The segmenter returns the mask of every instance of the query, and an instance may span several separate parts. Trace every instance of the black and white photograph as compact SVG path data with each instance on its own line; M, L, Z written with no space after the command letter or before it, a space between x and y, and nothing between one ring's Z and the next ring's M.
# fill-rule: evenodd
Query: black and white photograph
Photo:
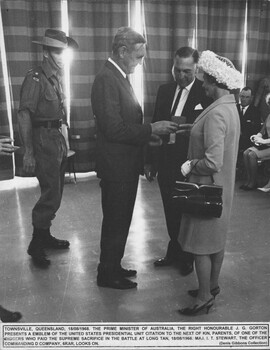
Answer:
M0 349L157 349L162 350L197 349L270 349L269 329L270 325L270 62L270 0L0 0L0 311Z

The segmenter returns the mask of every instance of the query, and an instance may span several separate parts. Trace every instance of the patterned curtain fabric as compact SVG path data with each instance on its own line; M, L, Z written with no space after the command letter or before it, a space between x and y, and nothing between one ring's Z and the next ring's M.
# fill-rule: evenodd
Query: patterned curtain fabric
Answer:
M262 121L265 120L270 112L269 106L265 102L265 95L270 92L270 65L269 61L270 39L270 2L266 0L248 0L248 24L247 43L248 47L247 64L247 85L257 91L254 103L259 107Z
M148 55L145 61L145 83L146 87L145 106L145 120L150 121L153 110L155 98L158 86L172 79L171 72L173 57L175 50L182 46L189 46L194 47L201 51L209 49L232 60L236 67L241 70L244 32L245 10L246 2L239 0L228 0L224 1L218 0L163 1L145 0L144 5L146 30L148 46Z
M146 123L151 121L158 86L172 79L171 70L172 68L174 52L181 46L192 46L195 28L196 12L196 1L190 0L173 1L149 0L144 0L145 27L147 42L147 56L145 60L145 85L144 108L144 115Z
M242 65L243 42L244 38L245 11L246 1L242 0L225 0L227 1L206 0L202 1L198 0L197 2L198 6L197 35L198 49L199 51L210 50L220 55L228 58L233 62L237 69L241 71Z
M199 51L209 49L232 60L236 67L241 70L244 33L245 9L248 4L248 24L247 41L248 45L247 66L247 84L255 88L259 79L270 74L268 54L270 42L270 1L263 0L143 0L145 28L147 43L147 55L144 68L144 111L146 123L151 120L158 86L172 79L171 70L175 50L182 46L196 46ZM68 0L70 36L79 42L79 50L74 53L74 59L71 68L71 135L79 135L79 138L72 140L71 146L76 152L76 171L89 171L94 169L95 147L95 123L91 108L90 94L94 78L111 51L111 42L118 27L128 25L128 0ZM1 0L1 8L10 84L14 133L16 144L20 145L17 127L16 114L19 102L19 91L26 72L42 60L42 49L31 40L40 40L47 27L61 29L61 0ZM0 134L9 134L6 102L3 77L0 67L0 104L1 108L0 125ZM12 177L12 160L1 157L0 170L8 178ZM16 155L16 174L21 174L23 148Z
M11 131L9 127L9 124L7 111L6 96L5 89L3 72L2 67L2 61L0 58L0 137L8 136L9 138L11 135ZM13 172L13 168L12 157L0 156L0 180L3 180L12 179L14 175Z
M270 43L270 2L266 0L248 0L248 18L247 25L248 23L247 34L248 47L247 66L247 81L249 86L255 87L257 81L266 75L269 75L270 71L269 57Z
M26 0L14 1L2 0L1 5L7 61L10 78L10 87L11 91L13 124L15 141L17 145L21 146L18 134L17 119L17 112L19 101L20 88L27 71L34 67L38 62L42 60L42 47L32 43L32 40L39 40L43 36L46 29L50 27L60 29L61 23L61 4L60 0L55 1L47 0ZM16 152L16 175L22 175L22 166L23 148ZM1 94L1 105L2 103L2 92ZM2 120L2 112L1 117Z
M76 168L80 171L88 171L94 169L95 151L95 124L94 117L92 113L90 97L93 82L96 75L111 52L111 46L112 40L116 32L119 27L128 25L128 0L101 1L95 0L69 0L69 12L70 34L78 41L79 49L75 54L71 72L71 134L80 135L80 139L73 142L74 146L78 154Z

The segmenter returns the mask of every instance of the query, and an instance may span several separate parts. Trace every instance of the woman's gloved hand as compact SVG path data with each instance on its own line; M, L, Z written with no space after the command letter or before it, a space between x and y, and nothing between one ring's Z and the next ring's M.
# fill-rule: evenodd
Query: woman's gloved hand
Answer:
M186 162L182 164L181 169L181 171L184 177L185 175L185 177L190 173L191 169L191 161L189 160L187 161Z

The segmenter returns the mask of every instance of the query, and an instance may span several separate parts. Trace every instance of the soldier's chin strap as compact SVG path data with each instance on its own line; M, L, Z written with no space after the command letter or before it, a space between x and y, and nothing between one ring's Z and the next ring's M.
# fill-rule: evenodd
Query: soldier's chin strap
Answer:
M63 70L62 69L56 62L51 53L51 49L48 49L48 58L55 69L55 70L59 71Z

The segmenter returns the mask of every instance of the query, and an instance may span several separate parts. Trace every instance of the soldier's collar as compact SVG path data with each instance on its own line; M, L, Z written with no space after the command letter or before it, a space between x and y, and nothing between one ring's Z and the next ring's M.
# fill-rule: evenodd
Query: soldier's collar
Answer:
M54 75L55 77L57 73L57 70L52 67L48 60L49 59L44 59L42 63L42 69L47 78L48 78Z

